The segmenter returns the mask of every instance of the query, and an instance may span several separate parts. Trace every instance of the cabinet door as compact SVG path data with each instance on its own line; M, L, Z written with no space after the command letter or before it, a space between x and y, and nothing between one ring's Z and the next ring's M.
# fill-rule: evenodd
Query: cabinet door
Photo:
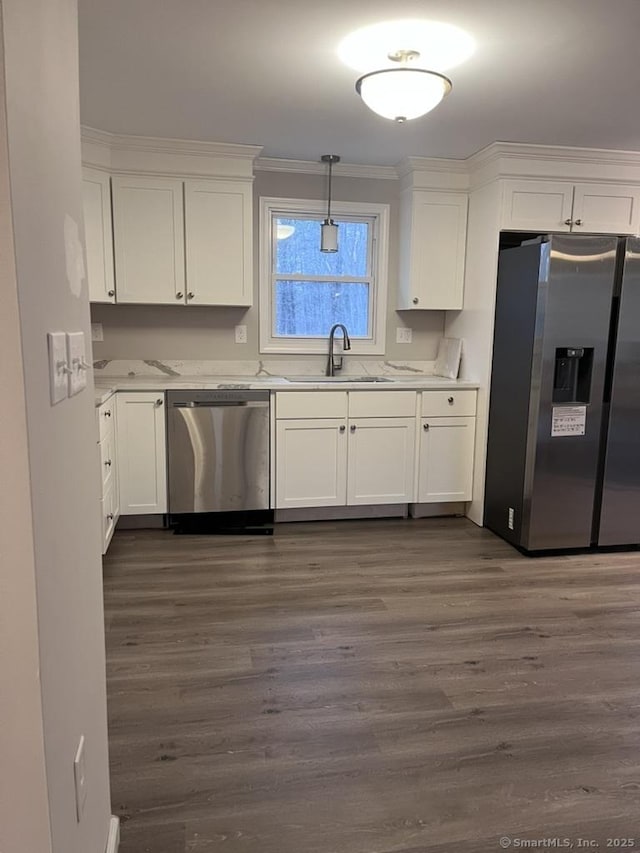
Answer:
M277 508L325 506L342 506L346 504L347 452L346 419L309 419L305 420L277 420L276 425L276 478L275 495Z
M120 496L120 513L124 515L166 513L167 507L166 450L164 400L162 394L147 392L131 393L123 392L117 395L117 422L116 426L117 462Z
M211 181L187 181L185 185L185 218L187 297L188 304L246 306L252 305L252 188L250 183Z
M185 304L183 186L180 180L144 177L114 177L112 181L117 301L127 303L162 304Z
M419 460L418 503L464 501L471 500L472 494L475 418L449 417L423 419L421 430Z
M407 503L413 501L416 418L356 418L349 422L349 434L347 489L347 504L354 505Z
M111 200L110 177L102 172L84 167L82 185L88 289L90 302L100 302L104 303L115 302Z
M571 230L573 195L573 184L565 182L520 180L522 181L504 181L502 228L508 230L567 232Z
M463 305L463 290L468 199L466 194L408 190L404 194L401 204L401 228L402 242L400 254L400 265L399 310L416 309L461 309Z
M622 234L637 234L640 226L640 188L605 184L576 184L574 194L573 217L573 232L580 232Z

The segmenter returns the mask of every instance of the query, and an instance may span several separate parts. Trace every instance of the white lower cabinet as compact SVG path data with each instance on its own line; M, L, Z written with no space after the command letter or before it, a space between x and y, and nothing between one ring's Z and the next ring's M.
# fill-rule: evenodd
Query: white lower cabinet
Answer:
M347 469L347 448L346 419L329 419L280 420L276 421L276 508L285 508L344 505L346 501Z
M407 503L412 501L415 464L415 417L408 418L359 418L349 423L349 438L347 476L347 505L361 505Z
M98 447L101 478L101 496L100 507L102 526L102 553L105 554L109 545L120 513L119 504L119 492L117 468L116 405L114 396L98 408L96 412L98 423Z
M420 434L418 486L418 495L417 499L419 503L469 501L472 495L473 459L474 453L475 417L435 417L422 419Z
M120 500L120 511L122 515L143 514L161 514L167 511L166 436L164 394L155 392L118 392L117 397L117 423L118 469Z

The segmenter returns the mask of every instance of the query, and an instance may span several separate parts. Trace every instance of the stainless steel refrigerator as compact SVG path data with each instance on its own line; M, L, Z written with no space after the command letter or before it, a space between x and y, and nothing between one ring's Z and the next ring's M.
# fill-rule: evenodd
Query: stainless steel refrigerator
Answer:
M565 235L545 237L500 252L490 400L484 524L505 539L528 552L598 546L627 546L640 544L640 238Z

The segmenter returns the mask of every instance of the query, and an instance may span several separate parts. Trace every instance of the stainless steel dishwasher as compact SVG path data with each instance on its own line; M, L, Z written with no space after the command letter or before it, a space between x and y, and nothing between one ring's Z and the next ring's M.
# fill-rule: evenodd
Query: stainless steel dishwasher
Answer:
M167 423L169 522L178 532L222 528L247 529L273 520L269 510L270 488L269 392L260 390L177 390L167 392Z

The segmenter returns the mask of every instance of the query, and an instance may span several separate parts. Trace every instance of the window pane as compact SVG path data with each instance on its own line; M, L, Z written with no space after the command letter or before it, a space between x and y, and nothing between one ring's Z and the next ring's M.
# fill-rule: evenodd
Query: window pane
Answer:
M288 275L368 277L369 223L335 220L338 225L338 251L334 253L324 253L320 251L321 223L320 219L296 218L282 218L275 219L276 242L275 273Z
M369 337L370 287L368 283L341 283L290 281L275 281L275 305L274 336L324 337L328 336L331 326L337 323L344 323L351 337Z

